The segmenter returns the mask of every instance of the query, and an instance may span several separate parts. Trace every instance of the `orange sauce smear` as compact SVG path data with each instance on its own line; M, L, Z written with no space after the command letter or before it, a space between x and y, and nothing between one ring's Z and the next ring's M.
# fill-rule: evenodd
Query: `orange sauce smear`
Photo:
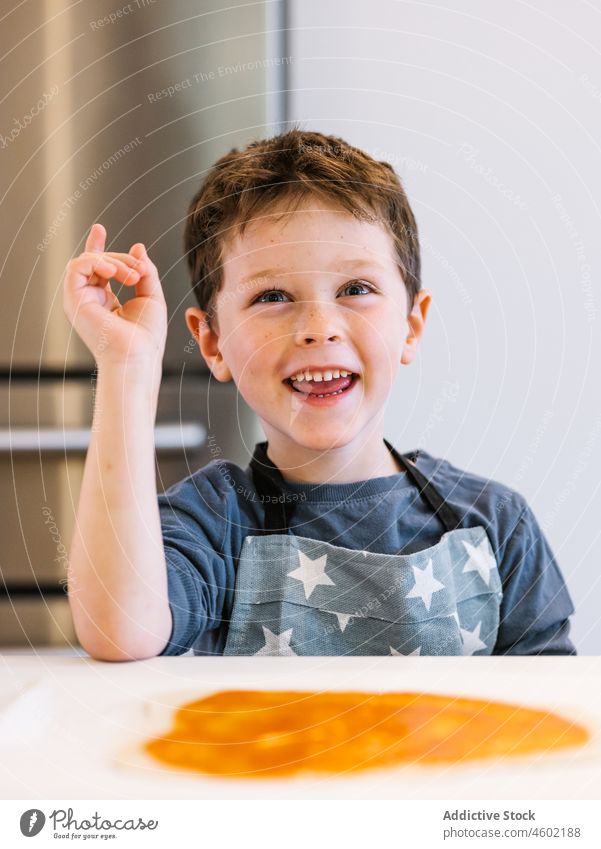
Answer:
M146 741L143 749L154 758L173 767L215 776L235 778L261 778L288 777L303 774L332 774L409 764L456 764L488 757L502 757L547 752L585 744L590 736L584 727L548 712L503 703L422 693L322 692L235 690L218 692L180 707L174 716L174 727L165 735Z

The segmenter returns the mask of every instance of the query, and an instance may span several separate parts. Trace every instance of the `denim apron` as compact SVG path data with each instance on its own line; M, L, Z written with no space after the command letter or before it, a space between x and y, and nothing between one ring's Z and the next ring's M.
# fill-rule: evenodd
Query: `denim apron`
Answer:
M414 465L415 456L401 455L386 439L385 444L447 529L437 544L412 554L381 554L345 548L323 541L294 535L288 530L292 505L283 476L273 463L258 462L256 449L250 465L257 493L266 506L265 527L245 538L239 560L232 613L223 655L291 656L312 655L491 655L497 636L502 589L497 565L485 528L479 525L464 527L464 520L447 504L429 480Z

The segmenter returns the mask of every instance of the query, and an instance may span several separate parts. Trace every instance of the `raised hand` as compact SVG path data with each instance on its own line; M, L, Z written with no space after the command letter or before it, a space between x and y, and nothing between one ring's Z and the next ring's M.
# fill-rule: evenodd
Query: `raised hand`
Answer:
M167 308L157 269L150 259L142 242L134 244L129 253L105 252L106 230L100 223L94 223L86 240L85 251L67 264L64 285L64 311L75 330L94 356L97 363L121 364L134 362L143 364L162 359L167 333ZM111 288L111 278L127 285L135 286L135 297L121 304Z

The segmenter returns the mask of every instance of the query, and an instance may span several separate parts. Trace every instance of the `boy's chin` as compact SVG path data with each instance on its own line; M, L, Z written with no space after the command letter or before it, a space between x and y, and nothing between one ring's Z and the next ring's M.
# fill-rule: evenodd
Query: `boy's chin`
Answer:
M333 427L320 428L319 433L315 430L305 432L302 430L293 429L289 434L289 438L299 446L307 450L318 452L324 452L345 447L352 443L355 435L354 432L341 432L340 428Z

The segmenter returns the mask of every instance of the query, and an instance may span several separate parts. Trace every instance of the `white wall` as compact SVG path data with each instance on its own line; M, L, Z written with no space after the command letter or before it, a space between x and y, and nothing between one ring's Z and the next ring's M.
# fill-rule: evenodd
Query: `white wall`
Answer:
M411 368L403 367L387 412L387 434L402 451L419 446L467 470L502 481L520 491L530 503L556 555L576 604L573 635L581 654L601 654L601 541L598 534L601 521L601 408L599 384L600 347L601 185L601 4L555 0L421 2L292 0L290 7L291 42L290 117L308 128L336 134L394 164L406 187L420 228L423 254L423 285L434 293L421 353Z

